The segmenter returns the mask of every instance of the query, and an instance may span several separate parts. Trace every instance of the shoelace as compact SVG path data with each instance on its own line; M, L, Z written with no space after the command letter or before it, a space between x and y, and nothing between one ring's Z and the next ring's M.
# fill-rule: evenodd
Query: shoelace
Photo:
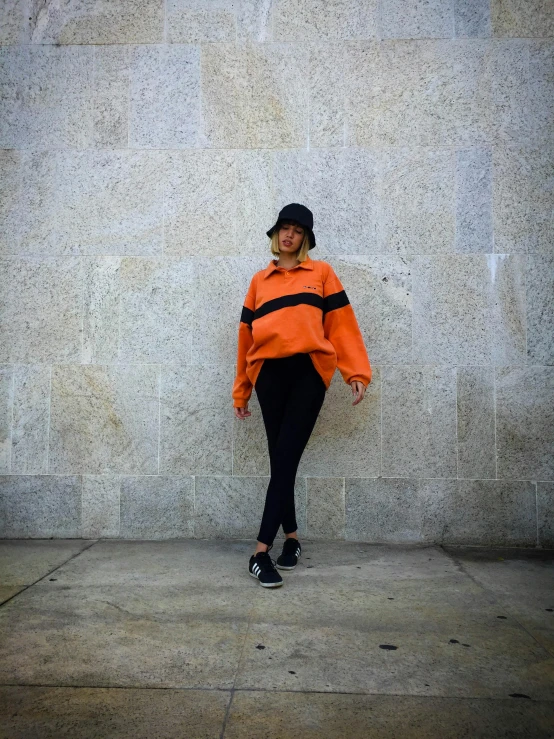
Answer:
M262 570L267 571L272 571L275 567L275 560L273 560L267 551L259 554L255 556L255 561L258 562Z

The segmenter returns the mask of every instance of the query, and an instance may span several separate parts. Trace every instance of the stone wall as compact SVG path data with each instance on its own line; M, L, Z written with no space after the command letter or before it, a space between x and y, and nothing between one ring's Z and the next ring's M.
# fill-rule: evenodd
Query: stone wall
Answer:
M377 541L554 546L554 217L554 9L542 0L297 0L113 0L109 2L8 0L0 8L0 537L256 537L269 477L265 432L255 392L248 421L235 419L231 400L239 316L249 279L271 259L266 231L283 205L296 200L313 209L318 247L309 256L330 261L343 282L363 332L374 375L363 402L352 408L350 389L337 371L296 477L299 536Z

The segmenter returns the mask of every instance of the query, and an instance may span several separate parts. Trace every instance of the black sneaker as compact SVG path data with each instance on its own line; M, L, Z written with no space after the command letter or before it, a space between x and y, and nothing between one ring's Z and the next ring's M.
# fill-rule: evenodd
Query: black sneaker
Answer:
M260 584L264 587L277 587L283 585L283 580L279 573L275 570L274 562L270 556L269 551L273 545L271 545L266 552L259 552L255 555L251 556L249 562L249 574L259 580Z
M291 570L295 568L301 555L301 547L300 543L296 538L291 537L286 539L283 545L282 553L279 556L276 561L276 567L285 570Z

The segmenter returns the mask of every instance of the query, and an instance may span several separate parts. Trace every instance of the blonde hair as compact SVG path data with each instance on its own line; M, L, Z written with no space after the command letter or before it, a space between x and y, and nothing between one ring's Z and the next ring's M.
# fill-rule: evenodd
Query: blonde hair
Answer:
M308 231L304 226L304 237L300 247L296 254L296 258L301 262L305 261L310 247L310 241ZM272 234L270 245L271 252L275 257L279 257L280 253L279 246L279 235L280 225Z

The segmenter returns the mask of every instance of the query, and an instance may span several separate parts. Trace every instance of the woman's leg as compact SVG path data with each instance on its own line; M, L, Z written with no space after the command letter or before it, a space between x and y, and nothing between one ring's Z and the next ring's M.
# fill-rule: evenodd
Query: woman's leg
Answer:
M266 496L266 501L258 538L261 543L272 544L281 523L285 534L295 532L297 528L295 513L294 488L297 469L306 445L310 437L325 398L325 384L315 369L308 354L286 357L278 379L268 373L265 378L269 383L261 385L259 397L265 424L269 426L268 441L270 448L271 477ZM281 407L277 415L276 407L280 403Z
M283 359L265 359L255 384L255 390L259 401L266 432L271 471L273 465L272 461L273 451L279 434L289 388L289 372L290 362L283 361ZM277 514L268 489L263 516L267 519ZM263 540L258 536L256 552L266 550L273 542Z

